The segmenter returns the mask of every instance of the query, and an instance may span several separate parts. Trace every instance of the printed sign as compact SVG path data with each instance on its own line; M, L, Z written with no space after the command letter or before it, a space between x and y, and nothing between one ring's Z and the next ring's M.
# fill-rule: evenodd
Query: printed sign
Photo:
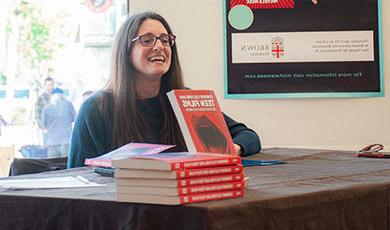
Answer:
M382 55L380 19L381 5L381 0L327 0L323 1L303 0L299 1L287 0L224 0L225 18L225 98L261 98L284 97L354 97L383 96Z

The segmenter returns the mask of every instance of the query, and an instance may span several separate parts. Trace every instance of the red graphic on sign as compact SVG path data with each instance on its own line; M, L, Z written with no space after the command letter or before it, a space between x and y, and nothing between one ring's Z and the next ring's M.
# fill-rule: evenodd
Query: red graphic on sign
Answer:
M283 39L279 37L277 37L272 39L272 49L271 51L273 56L277 58L281 58L279 57L284 56L284 46Z
M294 8L294 0L231 0L230 3L230 8L231 8L237 5L245 5L252 9L269 9L288 8Z
M85 3L86 5L92 12L97 13L102 13L106 11L110 8L112 4L112 0L85 0Z

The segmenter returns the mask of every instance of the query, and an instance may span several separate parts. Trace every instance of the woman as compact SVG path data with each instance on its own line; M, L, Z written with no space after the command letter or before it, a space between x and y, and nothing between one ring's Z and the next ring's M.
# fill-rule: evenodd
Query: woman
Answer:
M179 127L166 95L171 89L185 89L174 36L167 22L160 15L150 12L143 13L134 15L128 18L121 27L116 37L113 48L110 78L106 87L88 98L81 107L74 128L68 162L68 167L75 167L84 166L84 158L92 158L101 155L130 142L138 142L168 144L176 144L174 151L186 151L185 143ZM225 119L237 150L243 155L249 155L260 151L260 141L256 133L249 129L245 125L236 122L225 115Z

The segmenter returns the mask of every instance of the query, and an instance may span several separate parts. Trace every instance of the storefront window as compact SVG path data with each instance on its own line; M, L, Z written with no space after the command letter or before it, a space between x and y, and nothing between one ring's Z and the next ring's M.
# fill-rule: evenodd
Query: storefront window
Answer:
M36 115L36 103L38 98L45 90L45 79L49 77L53 79L53 88L58 88L62 90L62 95L73 104L76 112L82 102L84 93L98 90L103 87L109 75L111 49L115 33L127 15L127 0L72 0L64 1L42 0L2 0L0 4L0 116L6 123L1 125L0 145L14 145L17 154L19 149L25 145L45 145L42 130L39 126L39 119Z

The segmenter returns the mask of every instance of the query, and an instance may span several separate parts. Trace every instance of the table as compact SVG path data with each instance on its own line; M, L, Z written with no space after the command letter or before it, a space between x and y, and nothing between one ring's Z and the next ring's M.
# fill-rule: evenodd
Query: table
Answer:
M250 157L248 159L270 159L287 161L287 164L245 168L246 175L250 178L247 182L246 195L242 198L200 203L181 206L173 206L121 203L115 201L114 179L93 174L91 168L81 168L21 176L25 178L31 178L47 176L58 176L81 175L92 181L105 184L109 186L79 189L62 189L0 192L0 229L224 229L377 229L390 229L390 159L356 158L354 152L342 151L272 148Z

